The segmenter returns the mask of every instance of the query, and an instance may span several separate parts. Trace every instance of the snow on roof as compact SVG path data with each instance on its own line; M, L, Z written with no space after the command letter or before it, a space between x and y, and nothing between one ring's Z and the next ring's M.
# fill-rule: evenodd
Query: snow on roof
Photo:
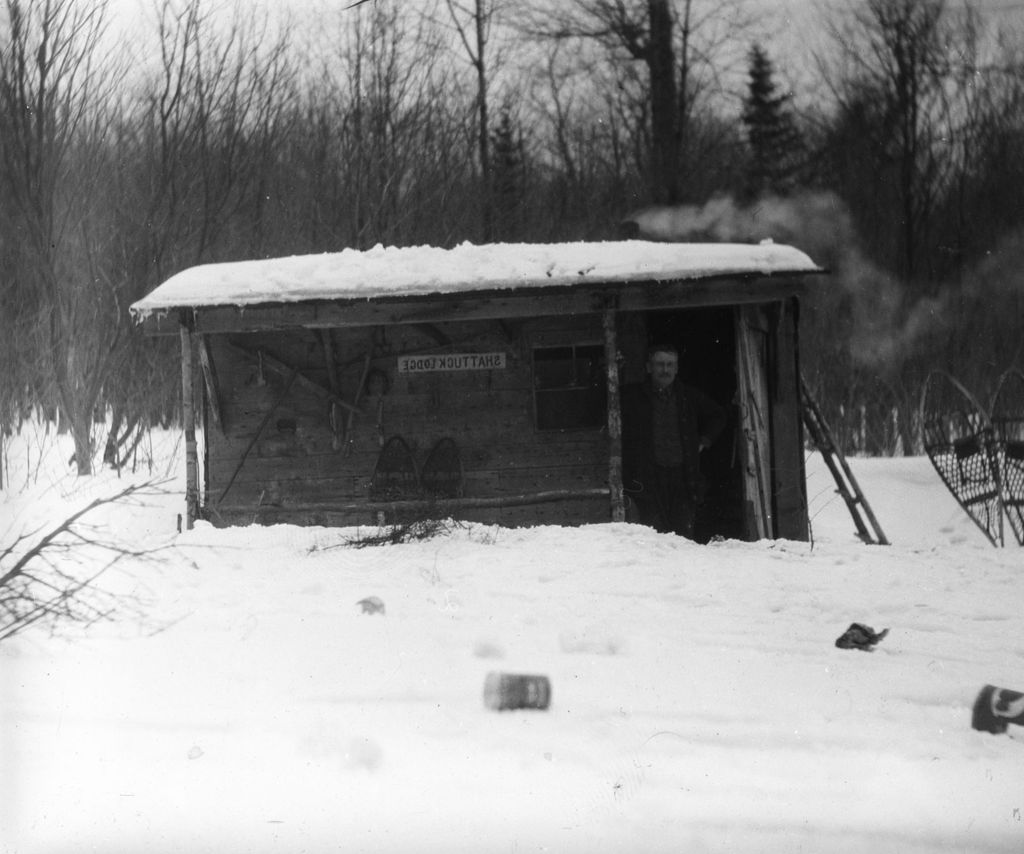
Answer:
M462 244L450 250L427 246L402 248L377 246L367 251L348 249L335 253L202 265L180 271L130 308L137 319L178 308L240 306L322 300L354 300L634 281L670 281L734 275L770 275L821 272L807 255L791 247L767 242L759 244L701 244L630 241L541 244Z

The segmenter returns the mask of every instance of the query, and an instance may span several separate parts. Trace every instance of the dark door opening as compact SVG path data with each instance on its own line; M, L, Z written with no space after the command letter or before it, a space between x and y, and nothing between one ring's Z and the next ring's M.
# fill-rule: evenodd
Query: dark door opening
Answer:
M706 543L713 537L744 539L747 535L739 424L739 412L736 404L737 384L735 326L735 309L730 306L697 309L647 312L643 314L644 342L632 352L645 352L648 345L656 343L672 343L679 349L679 376L683 382L700 388L728 412L727 426L714 445L701 454L701 472L705 480L706 492L697 514L695 540Z

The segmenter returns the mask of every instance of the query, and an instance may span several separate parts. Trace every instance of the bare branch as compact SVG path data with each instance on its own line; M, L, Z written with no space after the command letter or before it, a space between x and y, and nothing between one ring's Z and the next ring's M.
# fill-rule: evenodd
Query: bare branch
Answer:
M99 507L126 502L139 495L154 494L160 483L149 482L129 486L109 496L95 499L40 536L22 534L4 549L0 562L16 554L21 555L0 577L0 640L11 637L40 620L69 621L88 625L110 617L124 602L123 597L99 589L94 585L101 576L123 560L150 557L161 549L134 549L91 532L89 527L82 528L83 519ZM82 578L68 566L85 559L87 551L109 553L101 567ZM23 551L19 547L27 541L32 541L31 547Z

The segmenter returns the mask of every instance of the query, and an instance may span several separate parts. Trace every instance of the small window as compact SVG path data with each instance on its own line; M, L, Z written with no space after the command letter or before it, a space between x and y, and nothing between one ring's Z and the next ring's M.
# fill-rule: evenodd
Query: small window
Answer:
M575 345L571 346L538 348L534 350L534 380L537 430L594 429L604 427L606 420L606 380L603 369L603 348L598 345Z

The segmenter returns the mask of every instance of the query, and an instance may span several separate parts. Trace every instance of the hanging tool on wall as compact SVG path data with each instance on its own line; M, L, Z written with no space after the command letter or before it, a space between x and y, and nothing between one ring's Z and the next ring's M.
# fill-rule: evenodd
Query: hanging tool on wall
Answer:
M334 396L341 398L341 388L338 376L332 336L330 329L319 329L316 334L322 346L329 386ZM337 452L342 446L344 435L344 425L341 418L340 408L334 399L328 402L328 420L332 435L332 449Z
M353 397L353 407L358 406L370 370L372 359L372 339L371 342L371 348L366 352L363 369L361 373L360 380ZM350 455L352 447L352 435L355 413L355 409L349 410L345 431L346 444L345 445L345 454Z
M296 382L307 391L322 399L331 400L337 403L342 409L354 411L358 415L366 414L329 389L305 376L298 367L289 365L262 350L250 349L231 342L228 346L235 351L257 359L261 367L261 372L265 368L281 376L288 378L294 373Z
M243 453L236 467L217 501L217 505L221 504L231 488L244 465L250 453L260 437L271 417L288 395L299 374L297 367L290 374L281 393L275 402L266 412L261 422Z

